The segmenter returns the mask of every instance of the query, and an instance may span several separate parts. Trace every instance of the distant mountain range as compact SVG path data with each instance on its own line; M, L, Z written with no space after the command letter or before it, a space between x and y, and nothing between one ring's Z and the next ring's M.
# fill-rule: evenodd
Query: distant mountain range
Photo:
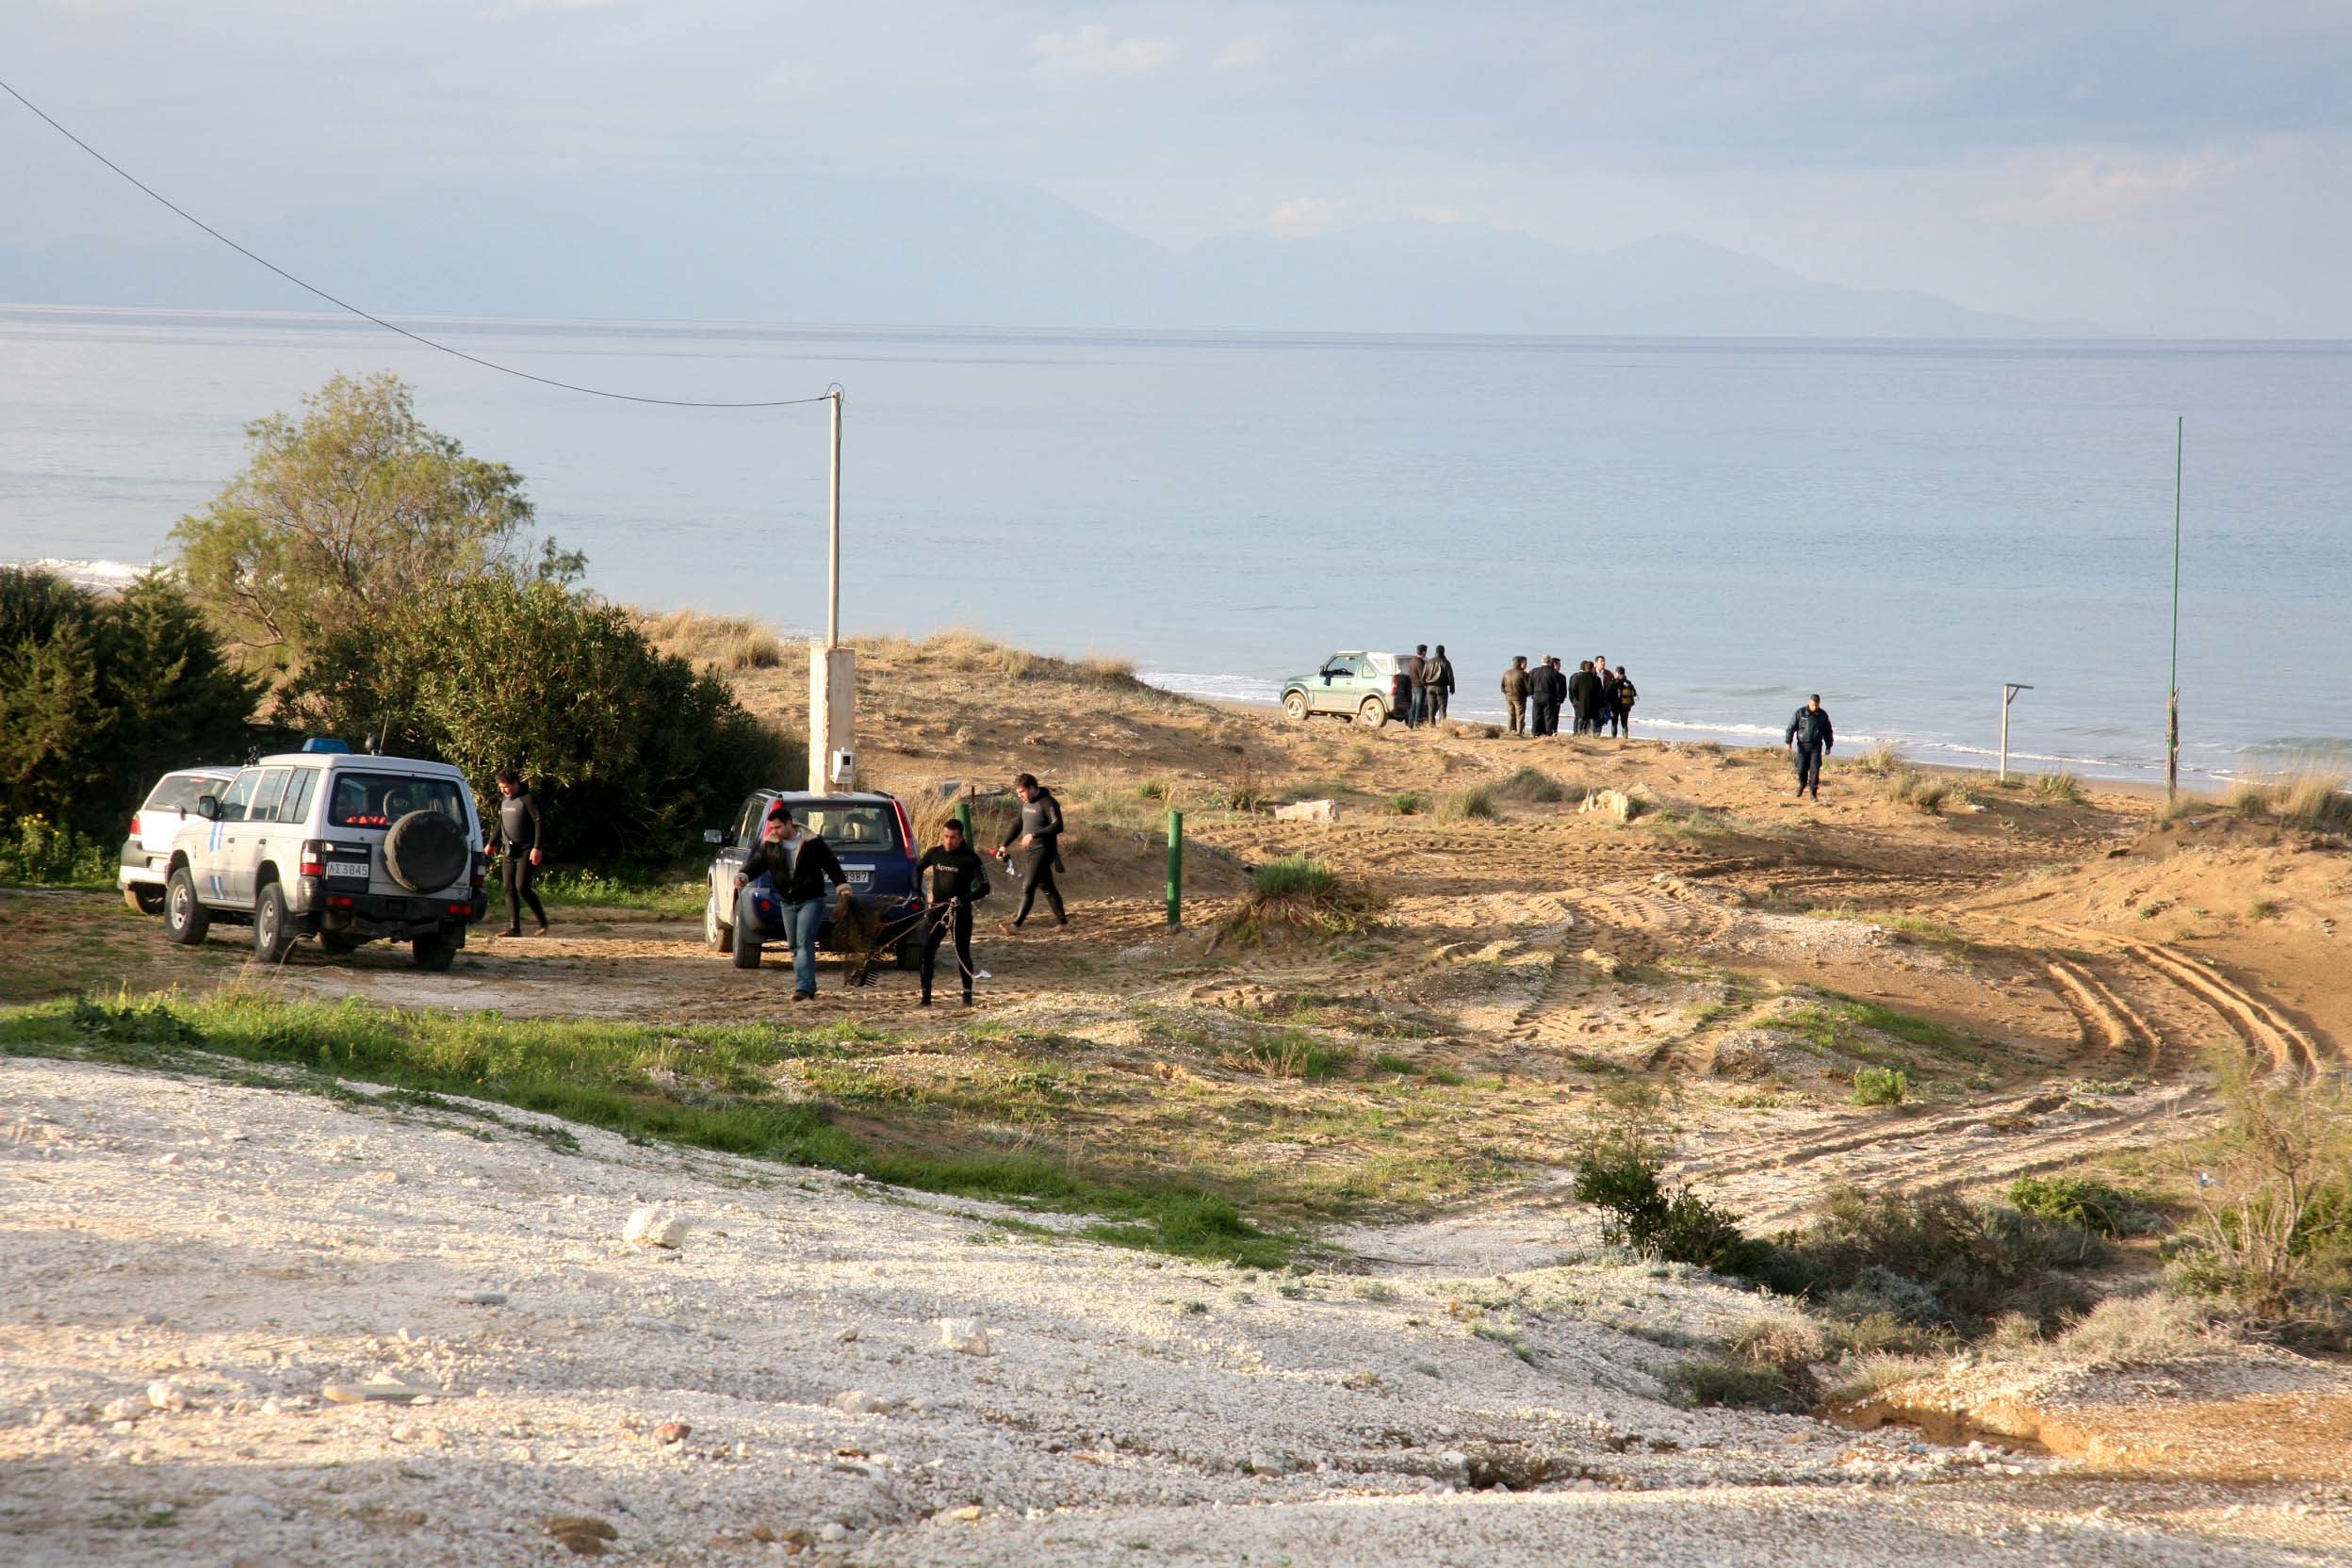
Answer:
M967 182L801 179L755 185L536 183L422 190L314 211L236 237L290 270L373 312L426 315L1074 328L1127 328L1488 335L1934 337L2096 336L2087 321L2048 322L1975 311L1928 293L1861 290L1815 282L1764 261L1680 236L1587 253L1478 225L1395 220L1294 240L1239 234L1175 253L1032 188ZM0 302L204 309L307 309L319 302L200 234L147 245L93 240L0 251Z

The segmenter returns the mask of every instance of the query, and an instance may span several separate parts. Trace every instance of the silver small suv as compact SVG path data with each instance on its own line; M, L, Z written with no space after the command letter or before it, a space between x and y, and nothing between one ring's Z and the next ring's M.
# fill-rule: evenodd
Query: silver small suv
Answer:
M268 757L237 772L224 789L196 797L196 818L175 835L169 860L164 905L164 933L176 944L196 945L216 920L251 925L256 959L276 964L302 937L315 937L325 953L343 956L370 939L408 940L418 967L447 971L465 941L466 927L486 913L484 841L473 794L460 770L446 763L351 753L338 742L312 741L303 752Z
M235 768L186 768L163 776L133 816L121 853L117 882L128 906L140 914L156 915L164 908L168 873L176 834L193 813L197 797L207 792L218 793L235 778Z

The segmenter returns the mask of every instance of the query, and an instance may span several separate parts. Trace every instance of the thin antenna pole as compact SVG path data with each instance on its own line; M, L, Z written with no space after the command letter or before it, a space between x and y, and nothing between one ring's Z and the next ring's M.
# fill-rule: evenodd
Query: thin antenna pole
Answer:
M2179 786L2180 715L2178 670L2181 544L2181 489L2184 439L2184 416L2176 416L2176 502L2171 645L2171 661L2166 767L2167 801L2176 797Z

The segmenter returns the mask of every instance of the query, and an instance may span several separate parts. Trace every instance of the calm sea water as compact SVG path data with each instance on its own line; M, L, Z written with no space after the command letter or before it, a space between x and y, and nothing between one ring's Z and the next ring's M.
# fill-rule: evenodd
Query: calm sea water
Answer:
M2188 419L2180 654L2185 765L2219 774L2352 748L2352 345L1748 342L1064 334L477 322L434 327L463 348L547 375L660 396L750 399L846 388L843 622L854 632L967 625L1041 650L1120 652L1169 686L1259 698L1331 649L1445 642L1462 673L1462 711L1494 711L1495 678L1511 654L1607 655L1634 674L1650 732L1772 739L1805 692L1821 690L1845 735L1895 738L1922 756L1971 761L1994 744L2001 682L2033 682L2013 711L2012 751L2030 764L2146 776L2161 767L2172 587L2173 416ZM600 402L497 376L343 318L0 308L0 556L148 560L243 460L241 427L341 372L394 369L416 384L424 419L525 473L544 528L589 554L591 584L620 599L753 612L790 627L823 621L825 410L715 413Z

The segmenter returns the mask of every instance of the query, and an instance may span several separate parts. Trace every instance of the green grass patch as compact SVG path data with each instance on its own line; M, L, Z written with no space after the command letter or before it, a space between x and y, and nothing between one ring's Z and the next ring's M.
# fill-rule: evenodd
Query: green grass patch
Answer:
M585 907L629 909L682 917L700 916L710 890L706 883L698 880L632 879L567 867L548 871L534 882L544 903L550 907ZM493 903L500 895L493 889Z
M1843 999L1835 1002L1795 1008L1763 1021L1767 1027L1798 1034L1823 1050L1868 1057L1878 1049L1865 1035L1865 1031L1927 1050L1948 1051L1962 1043L1959 1034L1947 1026L1865 1001Z
M662 1141L857 1174L896 1185L1102 1216L1097 1238L1188 1256L1268 1266L1288 1260L1296 1242L1250 1225L1231 1200L1180 1171L1110 1168L1033 1151L997 1152L942 1135L941 1102L894 1091L842 1058L890 1037L851 1021L804 1029L768 1023L661 1026L589 1020L508 1020L494 1014L419 1012L226 991L197 999L168 995L109 1006L79 1000L0 1009L0 1054L87 1056L138 1066L206 1070L236 1061L298 1070L285 1086L344 1094L354 1081L417 1094L455 1096L540 1112L645 1142ZM797 1070L853 1099L861 1120L880 1118L875 1136L839 1124L836 1106L779 1093L777 1073ZM1001 1115L1005 1097L1050 1093L1054 1079L1032 1063L1008 1066L969 1102ZM905 1144L886 1143L880 1133L903 1133Z
M1488 787L1478 786L1449 794L1440 804L1438 814L1441 820L1458 821L1474 820L1492 820L1497 815L1493 792Z

